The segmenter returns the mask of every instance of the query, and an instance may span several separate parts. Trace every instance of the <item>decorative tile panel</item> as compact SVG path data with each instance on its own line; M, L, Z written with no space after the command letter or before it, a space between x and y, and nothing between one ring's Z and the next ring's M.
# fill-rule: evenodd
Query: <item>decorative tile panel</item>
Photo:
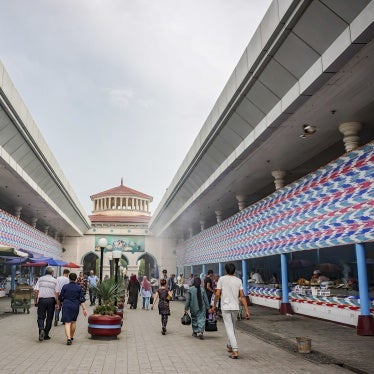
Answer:
M360 149L350 152L324 167L275 192L271 195L210 228L179 245L177 251L177 263L184 266L232 261L312 249L374 241L374 143L370 143Z
M46 257L59 258L60 256L61 247L60 243L52 238L36 229L19 219L0 209L0 245L12 247L16 249L23 249L31 252L40 257Z

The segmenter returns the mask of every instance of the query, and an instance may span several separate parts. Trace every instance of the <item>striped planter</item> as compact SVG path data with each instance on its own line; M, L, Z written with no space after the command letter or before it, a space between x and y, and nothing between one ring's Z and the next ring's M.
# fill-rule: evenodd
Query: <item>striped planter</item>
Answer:
M121 332L122 320L121 316L117 315L110 316L106 315L93 314L88 317L88 333L93 336L112 337L117 337Z

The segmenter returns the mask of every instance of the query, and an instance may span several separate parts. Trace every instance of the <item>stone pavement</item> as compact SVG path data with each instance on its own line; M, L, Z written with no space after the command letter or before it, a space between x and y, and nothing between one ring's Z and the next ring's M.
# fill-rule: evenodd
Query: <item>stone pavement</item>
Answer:
M223 323L219 320L218 325L219 332L205 333L206 338L202 341L191 336L191 327L181 325L180 318L183 313L183 303L176 301L171 304L172 315L169 320L167 334L162 337L160 318L157 311L133 310L125 308L124 324L122 332L116 340L92 339L87 331L87 320L80 314L76 335L72 346L67 346L63 325L52 328L50 341L38 342L36 319L36 308L32 306L30 314L10 314L10 298L1 298L0 303L0 373L119 373L123 374L152 373L226 373L230 371L237 373L259 373L263 374L290 373L348 373L353 372L332 363L322 363L306 360L306 356L289 349L279 348L273 341L267 342L264 336L256 337L251 331L249 335L245 330L249 325L261 329L260 316L265 308L251 307L253 319L241 323L243 329L237 334L241 357L237 360L229 359L225 348L226 338ZM368 343L369 354L373 352L371 345L373 340L364 338ZM302 335L311 335L309 331L301 330ZM336 344L344 346L344 342L337 340ZM325 337L330 333L325 329ZM351 334L355 334L354 330L350 328ZM92 311L92 307L88 307L88 312ZM292 324L288 323L286 329Z

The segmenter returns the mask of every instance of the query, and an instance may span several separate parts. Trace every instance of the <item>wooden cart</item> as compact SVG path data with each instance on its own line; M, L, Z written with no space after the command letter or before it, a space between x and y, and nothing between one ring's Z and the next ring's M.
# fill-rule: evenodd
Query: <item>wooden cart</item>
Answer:
M24 314L27 310L28 315L30 313L31 301L32 299L33 287L24 285L25 286L17 286L15 291L13 292L12 297L11 304L12 312L14 313L18 313L18 310L23 310Z

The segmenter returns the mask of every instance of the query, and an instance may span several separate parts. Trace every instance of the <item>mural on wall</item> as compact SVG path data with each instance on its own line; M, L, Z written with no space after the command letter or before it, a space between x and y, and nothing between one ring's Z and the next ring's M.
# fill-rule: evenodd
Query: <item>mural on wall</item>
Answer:
M112 245L112 249L120 249L124 252L129 252L134 253L141 252L145 252L145 236L127 236L109 235L107 236L95 236L95 247L98 247L98 242L100 238L104 237L108 240L108 245Z

